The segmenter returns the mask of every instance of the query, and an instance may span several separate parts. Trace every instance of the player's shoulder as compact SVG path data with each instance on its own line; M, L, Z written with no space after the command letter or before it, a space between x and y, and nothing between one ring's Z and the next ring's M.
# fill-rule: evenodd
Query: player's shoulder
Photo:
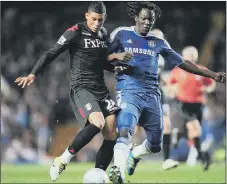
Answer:
M83 26L79 23L75 23L77 24L72 25L66 29L62 36L61 37L59 41L60 41L59 43L60 45L62 41L67 40L72 40L70 41L77 39L81 34L81 26Z
M153 39L158 40L162 42L167 42L165 39L165 38L160 37L156 35L156 34L151 31L150 31L147 36L152 38Z
M155 40L161 45L165 47L167 47L171 48L170 44L168 42L165 38L160 38L156 36L154 36Z
M70 32L80 32L84 26L84 24L82 21L81 23L77 23L73 25L66 29L68 30L65 31Z
M123 26L119 27L113 30L111 34L115 35L114 34L116 35L117 33L128 32L133 32L133 27L132 27Z

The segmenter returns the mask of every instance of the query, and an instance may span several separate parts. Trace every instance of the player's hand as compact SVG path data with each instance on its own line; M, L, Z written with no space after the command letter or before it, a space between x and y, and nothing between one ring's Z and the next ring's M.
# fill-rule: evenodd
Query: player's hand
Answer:
M26 77L19 77L15 80L15 84L16 82L18 86L22 86L23 89L25 86L29 86L34 83L35 77L35 75L31 74L30 74Z
M226 83L226 73L222 72L217 72L215 77L214 78L215 81L218 82L222 83Z
M117 59L121 61L126 61L127 62L131 60L133 58L133 54L129 52L124 52L120 53L117 53Z

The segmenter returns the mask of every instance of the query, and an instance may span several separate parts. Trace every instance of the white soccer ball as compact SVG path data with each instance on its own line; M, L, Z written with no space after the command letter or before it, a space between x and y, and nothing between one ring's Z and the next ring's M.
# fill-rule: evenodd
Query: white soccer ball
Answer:
M93 183L91 184L100 183L98 184L102 183L105 184L109 182L109 178L105 171L101 170L103 169L95 168L91 168L93 169L90 169L84 174L83 179L83 183L91 183L89 184Z

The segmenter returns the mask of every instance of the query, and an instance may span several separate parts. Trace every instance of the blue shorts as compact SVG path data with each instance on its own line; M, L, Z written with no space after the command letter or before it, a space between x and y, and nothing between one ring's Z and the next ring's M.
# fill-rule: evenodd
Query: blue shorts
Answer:
M120 112L117 119L117 123L118 129L125 128L129 128L130 132L134 133L134 130L137 123L144 128L145 131L148 139L149 136L152 140L152 135L156 137L155 139L160 139L162 138L163 128L163 112L161 100L161 96L158 94L154 94L143 91L143 92L135 90L120 90L122 91L117 91L117 95L116 97L118 105L120 106L122 110ZM121 118L121 116L123 117L123 114L132 114L133 118Z

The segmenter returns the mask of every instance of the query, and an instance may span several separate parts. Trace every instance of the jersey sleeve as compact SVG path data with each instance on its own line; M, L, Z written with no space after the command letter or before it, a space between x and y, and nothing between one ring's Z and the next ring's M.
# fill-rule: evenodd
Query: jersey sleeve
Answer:
M161 45L161 49L160 53L164 59L165 59L167 63L166 63L170 68L174 68L174 67L178 66L184 62L184 60L182 56L181 56L172 49L169 44L166 40L163 40L163 43Z
M31 74L33 74L36 76L42 72L45 68L48 65L62 53L67 49L68 49L71 42L76 41L77 38L79 34L79 30L78 25L75 25L64 32L62 36L60 37L55 45L45 53L43 54L36 64L31 72Z
M108 42L108 54L111 54L118 51L118 49L120 49L121 44L120 39L121 41L122 34L120 30L119 29L118 27L117 29L116 29L109 35Z

